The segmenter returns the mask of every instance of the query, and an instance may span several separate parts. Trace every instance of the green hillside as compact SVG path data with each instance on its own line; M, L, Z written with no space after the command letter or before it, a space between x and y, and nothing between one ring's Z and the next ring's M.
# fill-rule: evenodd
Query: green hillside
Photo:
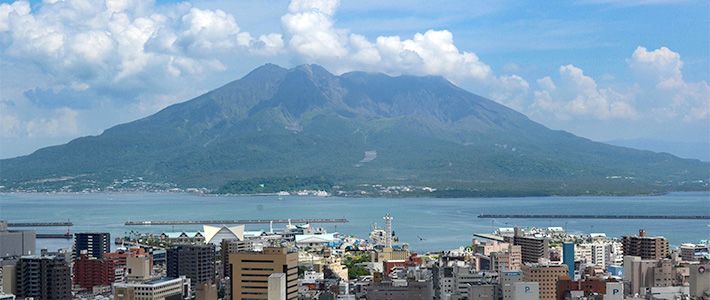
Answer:
M374 193L371 185L406 185L435 188L431 195L446 197L476 195L480 196L610 194L660 193L681 190L708 190L710 164L664 154L607 145L582 138L563 131L551 130L504 106L459 88L440 77L391 76L358 72L335 76L316 64L287 69L269 64L256 69L243 78L191 100L171 106L149 117L110 128L100 135L78 138L64 145L43 148L30 155L0 161L0 184L6 190L69 190L118 188L139 189L203 187L216 192L245 193L316 188L348 193L361 190ZM424 193L418 190L403 193L409 195ZM272 184L262 189L260 181Z

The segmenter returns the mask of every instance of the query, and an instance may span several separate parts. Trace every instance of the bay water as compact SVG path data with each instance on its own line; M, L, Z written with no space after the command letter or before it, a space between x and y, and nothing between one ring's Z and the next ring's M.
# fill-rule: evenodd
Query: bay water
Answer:
M602 196L493 198L355 198L288 196L220 196L178 193L0 193L0 219L12 222L50 222L71 220L75 226L69 227L34 228L40 233L84 232L91 231L111 233L112 238L123 236L130 231L159 233L167 231L201 231L200 225L150 226L124 226L125 221L150 220L279 219L298 218L347 218L350 222L343 224L317 224L330 232L337 232L367 238L374 222L382 228L384 215L389 212L394 218L393 227L401 242L409 243L411 249L419 252L445 250L469 245L474 233L490 233L500 227L546 227L557 226L573 233L604 233L612 237L638 233L638 229L645 229L649 235L662 235L669 239L672 245L710 239L710 220L552 219L478 219L479 214L607 214L630 215L710 215L710 192L687 192L653 196L607 197ZM40 239L37 247L52 250L71 247L71 240ZM267 225L247 225L247 230L269 230ZM275 228L282 228L283 224L275 224Z

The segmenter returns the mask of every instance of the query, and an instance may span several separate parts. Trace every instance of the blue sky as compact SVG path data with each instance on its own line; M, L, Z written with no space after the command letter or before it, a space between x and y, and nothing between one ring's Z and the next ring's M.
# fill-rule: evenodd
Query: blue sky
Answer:
M565 130L596 140L640 139L707 144L710 137L710 9L708 1L639 0L519 1L348 1L322 0L262 1L150 1L120 0L103 2L74 0L18 2L0 0L0 16L0 158L28 154L41 147L63 143L80 136L99 134L110 126L147 116L170 104L186 100L240 77L256 66L270 61L287 67L303 63L319 63L337 74L351 70L443 76L467 89L505 104L552 128Z

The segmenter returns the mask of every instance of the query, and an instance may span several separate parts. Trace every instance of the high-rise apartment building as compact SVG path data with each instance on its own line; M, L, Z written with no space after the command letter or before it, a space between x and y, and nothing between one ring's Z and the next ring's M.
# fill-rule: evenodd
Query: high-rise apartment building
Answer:
M192 287L205 283L213 283L215 276L215 245L211 244L199 244L195 245L178 245L167 250L167 276L175 278L181 276L185 276L191 280Z
M104 253L110 253L110 233L75 233L74 237L73 256L75 259L81 256L82 251L86 251L89 258L102 258Z
M525 236L521 229L515 227L512 239L513 244L521 247L521 257L523 263L538 263L541 258L550 259L549 242L549 238L543 237Z
M61 300L72 299L71 289L72 285L71 280L70 268L65 258L58 256L26 256L20 258L17 263L16 270L16 296L23 298L31 298L46 300Z
M661 259L667 257L669 254L669 245L667 240L663 237L658 236L652 237L647 236L645 230L640 230L638 236L623 236L622 238L623 252L625 256L637 256L643 259Z
M102 258L103 259L89 258L86 254L82 254L80 258L74 261L73 270L73 283L84 289L91 289L95 286L110 286L115 280L115 266L113 260Z
M228 254L231 267L232 279L231 277L232 299L268 299L268 279L271 274L278 273L282 273L286 274L286 299L298 299L298 253L289 253L286 248L267 247L260 251L247 251Z

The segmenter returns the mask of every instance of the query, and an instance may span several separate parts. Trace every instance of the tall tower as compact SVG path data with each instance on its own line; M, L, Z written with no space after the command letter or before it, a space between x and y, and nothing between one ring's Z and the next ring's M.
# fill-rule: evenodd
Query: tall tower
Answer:
M392 223L393 217L388 213L382 218L384 219L385 229L385 247L387 248L391 248L392 246Z

